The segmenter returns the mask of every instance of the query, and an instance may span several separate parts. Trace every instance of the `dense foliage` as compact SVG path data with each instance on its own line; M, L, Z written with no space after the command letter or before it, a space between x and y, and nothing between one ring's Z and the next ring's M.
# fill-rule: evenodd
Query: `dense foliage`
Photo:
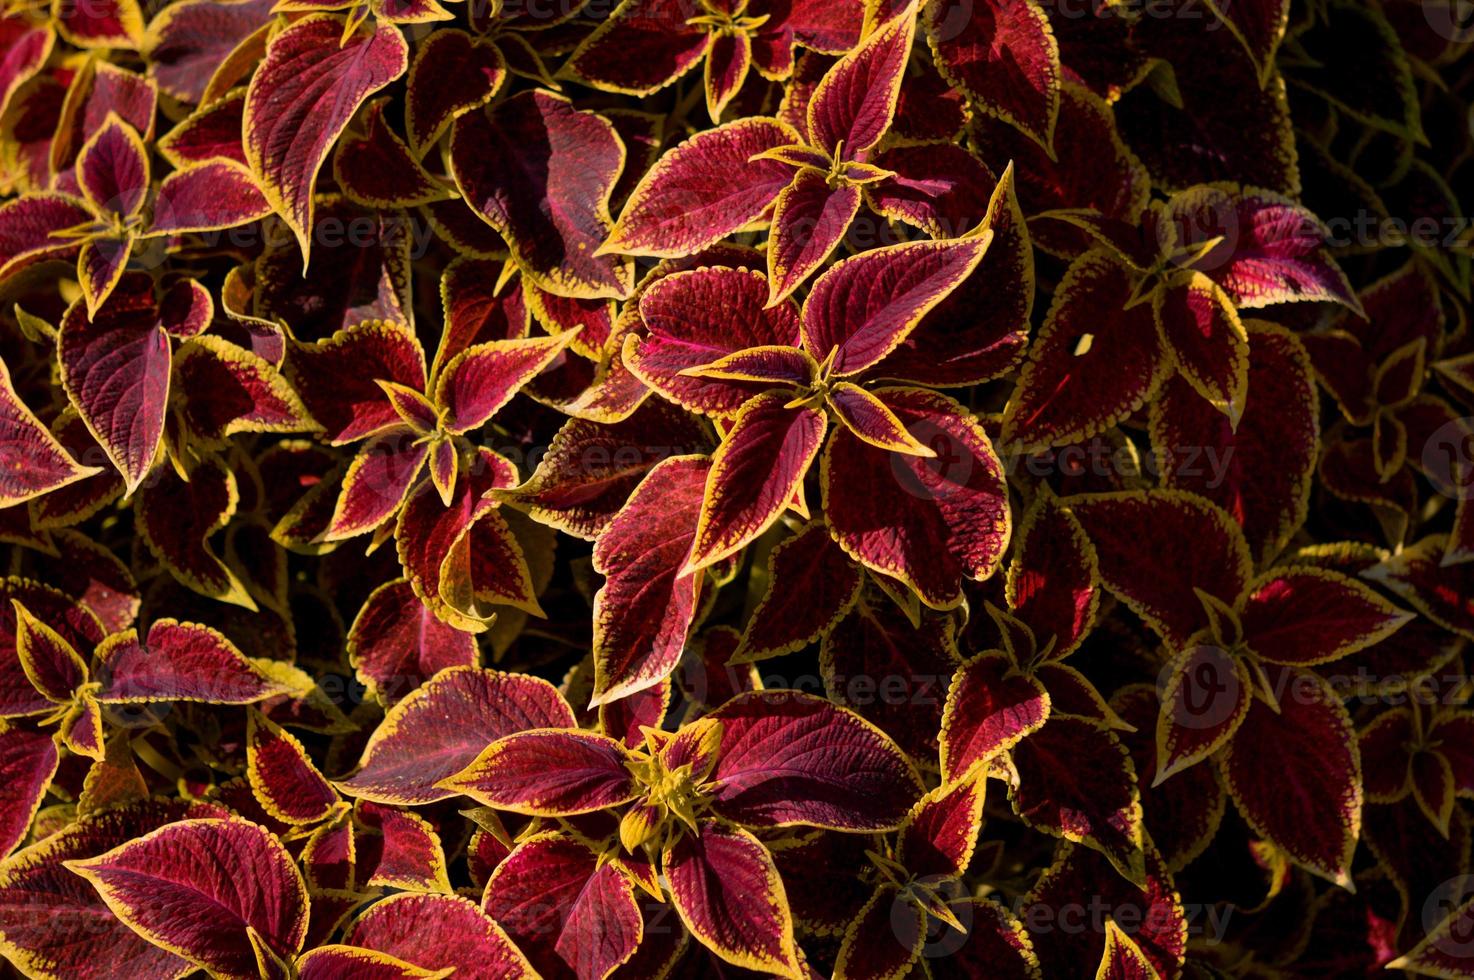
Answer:
M6 0L0 32L0 956L26 978L426 978L1183 978L1474 974L1474 724L1465 646L1474 634L1474 344L1468 320L1473 239L1454 191L1474 187L1474 20L1463 0Z

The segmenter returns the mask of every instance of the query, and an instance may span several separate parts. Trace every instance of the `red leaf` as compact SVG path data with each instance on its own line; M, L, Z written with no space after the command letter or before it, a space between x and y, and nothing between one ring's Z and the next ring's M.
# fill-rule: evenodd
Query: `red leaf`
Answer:
M187 103L200 103L213 73L240 43L268 22L274 2L270 0L186 0L161 9L149 24L147 46L150 74L164 93Z
M952 915L967 926L967 933L954 953L940 962L969 980L1022 980L1039 975L1038 959L1023 925L1015 915L997 902L987 899L971 899L953 903L948 907Z
M1411 789L1410 747L1417 742L1413 714L1407 707L1400 707L1383 712L1361 730L1358 737L1358 751L1363 761L1365 797L1368 802L1383 804L1399 801L1407 796Z
M1382 641L1415 617L1401 610L1358 581L1329 570L1305 567L1285 569L1267 573L1249 586L1240 614L1245 644L1259 656L1274 663L1305 666L1333 661Z
M955 626L943 616L925 615L917 627L895 603L876 597L862 597L861 603L835 625L822 642L819 664L828 696L839 706L850 708L891 736L916 762L929 769L934 767L948 684L960 658L956 645ZM796 589L796 600L810 596L808 590Z
M482 632L495 617L491 607L505 605L539 617L544 616L536 595L540 585L535 582L524 551L507 520L498 509L489 506L451 543L450 549L441 562L439 572L438 599L451 614L448 622ZM541 587L547 586L544 577Z
M1172 191L1223 180L1298 198L1301 180L1285 81L1273 76L1261 87L1255 67L1243 56L1239 44L1229 29L1205 30L1201 21L1169 23L1170 17L1142 25L1138 38L1147 51L1167 57L1175 65L1183 65L1176 92L1165 98L1144 87L1117 104L1116 113L1121 132L1161 186ZM1212 66L1210 70L1188 72L1186 65ZM1232 100L1223 98L1229 90L1236 94ZM1337 50L1357 50L1350 44Z
M366 98L406 72L408 47L398 28L387 24L378 26L371 34L354 33L344 40L344 20L329 15L312 14L289 25L271 39L263 62L252 78L246 99L244 137L247 158L267 197L298 239L304 270L310 257L317 173L336 140Z
M463 433L480 427L507 403L521 387L534 377L562 352L572 335L554 338L540 337L494 341L465 349L444 366L436 386L435 401L447 414L443 425L448 432Z
M1189 645L1172 663L1156 725L1156 773L1153 786L1160 784L1176 773L1207 758L1228 743L1249 713L1253 698L1252 679L1244 659L1209 643Z
M607 577L604 585L595 596L593 654L595 663L594 704L606 703L654 685L670 674L679 660L693 619L704 573L681 573L692 545L711 464L706 457L680 456L668 459L654 467L597 541L593 557L595 570Z
M1145 883L1136 885L1115 874L1104 857L1092 849L1066 844L1058 848L1054 865L1045 872L1022 902L1018 918L1029 926L1029 935L1043 976L1092 976L1097 969L1106 946L1109 921L1132 924L1131 937L1161 977L1180 975L1187 945L1188 923L1171 876L1154 847L1147 844ZM1089 922L1082 927L1066 926L1065 922ZM1095 910L1081 915L1084 906Z
M722 31L713 35L705 66L704 82L708 112L712 119L719 119L727 106L738 93L746 80L753 60L753 38L747 33L728 34Z
M304 882L284 847L265 828L233 818L186 820L165 826L94 858L66 861L66 866L90 881L121 920L153 943L178 952L198 966L224 977L251 979L258 977L256 940L277 956L290 958L300 949L305 935L308 896Z
M614 332L618 305L610 299L582 299L560 296L540 288L531 281L523 284L528 305L539 323L550 336L561 336L567 333L569 346L579 354L594 360L600 359L608 348Z
M12 600L15 619L15 649L21 666L37 692L54 703L65 704L71 701L74 693L86 682L88 676L87 665L70 643L56 631L30 614L19 600Z
M425 387L424 355L412 330L402 324L390 321L370 321L335 334L331 338L314 344L292 346L287 362L287 374L314 418L324 426L323 437L334 444L345 444L401 421L378 382L387 380L418 391Z
M135 502L135 521L142 541L180 583L202 595L255 611L256 605L237 574L218 557L209 539L229 522L239 502L239 492L234 473L218 457L209 457L195 466L187 483L172 469L164 469L156 481L142 490Z
M1181 192L1168 201L1166 219L1171 225L1158 233L1171 236L1171 246L1190 251L1221 237L1221 241L1192 262L1192 269L1204 273L1223 287L1240 309L1301 301L1337 301L1360 313L1360 305L1342 271L1324 251L1323 243L1330 233L1312 213L1292 201L1272 192L1248 189L1236 194L1222 187L1212 186Z
M0 37L4 42L4 55L0 57L0 115L4 114L14 94L45 65L55 42L55 35L43 25L35 25L23 16L7 16L0 19Z
M986 232L978 237L939 242L918 242L873 249L839 262L815 283L802 311L802 333L804 346L818 362L833 358L831 372L838 376L854 375L875 367L910 334L914 327L976 269L992 239Z
M0 786L5 787L0 793L0 854L8 855L30 832L31 824L56 772L59 759L58 748L50 735L0 723ZM0 895L3 895L3 883L0 883Z
M249 715L246 743L247 755L247 772L253 793L263 809L274 818L290 824L312 824L327 818L339 804L339 797L314 765L297 739L254 709Z
M124 219L134 216L142 206L149 188L150 176L147 150L136 131L111 113L104 125L94 132L80 152L77 161L77 181L83 196L99 215L111 215Z
M1236 424L1243 411L1248 387L1249 345L1247 333L1235 310L1233 301L1205 275L1194 272L1159 289L1153 300L1153 310L1164 346L1175 360L1179 372L1199 394Z
M169 389L172 356L169 340L154 315L151 279L144 277L121 284L113 301L90 319L83 303L74 303L63 319L57 343L62 384L88 428L124 477L127 494L136 491L151 468L162 436Z
M971 152L951 141L889 147L874 157L874 165L895 175L867 186L867 202L878 213L922 229L936 239L957 238L978 225L986 216L989 205L989 191L997 182L986 166Z
M140 75L97 58L83 67L73 83L50 146L50 163L53 174L61 174L71 168L81 148L105 123L109 114L115 114L124 122L132 126L146 140L152 138L158 99L157 86Z
M202 625L161 618L152 623L145 642L140 642L135 629L115 634L98 646L96 677L103 687L97 696L102 703L128 703L168 701L197 701L215 704L251 704L286 692L286 687L259 664L247 658L219 632Z
M709 777L714 810L727 819L750 827L800 824L846 830L882 830L897 826L920 793L920 783L904 754L888 737L860 717L820 698L791 691L741 694L707 716L721 725L721 740L715 765Z
M1139 885L1144 880L1142 812L1134 767L1128 753L1113 732L1085 719L1058 714L1018 744L1010 756L1018 781L1009 791L1015 811L1031 827L1100 850L1123 877Z
M211 334L191 338L180 345L174 362L176 402L191 437L204 444L221 444L227 436L242 432L303 432L317 427L300 399L279 371L261 356Z
M791 394L779 390L754 397L738 412L720 448L713 454L690 554L678 575L688 575L733 554L761 535L786 509L803 482L811 464L820 451L828 423L822 412L810 407L790 408Z
M474 634L459 630L439 620L415 595L407 580L398 579L379 586L364 603L347 634L347 649L350 662L369 693L391 707L445 668L477 666L479 655Z
M142 40L144 28L143 13L137 0L99 0L95 3L66 5L59 8L56 17L58 29L66 38L81 47L116 48L136 49Z
M192 113L157 141L156 148L163 157L180 169L217 158L230 160L245 166L247 162L242 140L245 92L237 90ZM201 0L202 5L215 5L209 0Z
M843 239L860 207L862 196L859 187L845 185L832 189L825 172L806 166L778 196L773 213L773 225L768 252L768 272L771 288L770 305L788 296L824 263Z
M1055 126L1052 157L1042 144L1002 119L975 115L971 129L986 162L998 173L1011 161L1018 181L1018 194L1023 213L1032 216L1059 209L1090 209L1110 220L1136 226L1150 198L1150 179L1118 132L1112 105L1077 83L1065 81L1060 86L1059 112ZM1088 249L1091 239L1083 232L1049 220L1038 220L1029 227L1037 245L1048 254L1071 258Z
M688 24L685 8L662 2L641 2L620 6L582 42L570 57L566 70L574 77L602 89L637 95L648 95L666 86L687 72L707 55L715 33L703 24Z
M969 15L941 0L928 0L923 16L927 35L941 75L986 111L1015 126L1046 147L1052 146L1060 101L1061 69L1059 51L1044 8L1032 1L981 3Z
M461 30L444 29L431 32L419 46L409 71L406 104L406 129L410 144L417 156L423 156L458 116L486 104L502 87L507 75L504 59L496 44L475 38Z
M17 197L0 205L0 281L8 280L30 265L48 258L64 256L75 251L79 245L75 239L56 237L55 233L92 221L92 214L82 202L69 195L57 193L39 193Z
M619 741L595 733L543 730L510 734L494 742L461 772L437 784L493 808L541 816L570 816L605 809L631 801L636 793L636 785L627 765L628 755Z
M752 613L733 658L736 662L752 662L795 651L814 641L834 626L859 596L862 578L858 568L835 543L824 524L814 522L795 535L776 546L770 554L767 589Z
M319 537L324 542L340 541L370 531L394 516L412 488L418 483L431 448L419 441L409 428L401 426L386 430L367 441L355 456L343 478L343 485L328 527Z
M890 127L915 34L916 21L910 4L904 10L874 30L824 76L809 103L807 114L808 141L811 146L844 160L858 160L880 141Z
M768 286L761 273L727 267L711 267L673 273L648 287L640 298L639 311L649 336L625 341L625 361L638 377L668 399L692 411L719 416L734 416L750 398L772 386L770 382L742 381L685 372L713 365L729 356L752 348L797 347L799 340L799 318L791 302L767 308Z
M1180 379L1170 380L1151 407L1152 448L1160 458L1162 486L1196 492L1222 507L1242 526L1257 562L1261 564L1277 554L1305 519L1319 443L1319 403L1308 357L1293 333L1266 321L1246 321L1249 335L1249 387L1254 395L1246 399L1236 427Z
M1134 731L1119 731L1119 738L1128 745L1137 771L1147 832L1170 868L1182 868L1206 849L1218 831L1227 803L1226 793L1213 766L1194 766L1163 782L1157 777L1161 764L1155 733L1161 709L1156 690L1151 685L1137 684L1118 690L1110 705Z
M765 152L801 142L800 134L779 120L759 117L739 120L693 136L664 155L637 185L603 247L604 251L667 257L691 255L712 245L763 214L793 178L793 170L787 163L759 156Z
M982 226L994 235L984 260L914 327L900 346L889 354L877 374L935 387L981 383L1003 374L1021 359L1028 344L1030 317L1034 301L1034 259L1027 226L1016 195L1014 171L1010 166L996 185L986 207ZM967 219L954 222L953 235L977 225L970 213Z
M1050 698L1042 684L1022 672L1002 653L991 651L979 655L960 668L953 678L941 724L940 744L942 773L948 783L961 779L975 768L1014 746L1044 725L1050 714Z
M486 623L452 607L443 593L456 592L452 597L470 607L476 604L478 583L469 534L472 525L483 517L484 543L493 544L496 554L516 562L502 570L504 577L495 584L532 588L519 549L501 517L493 514L495 502L489 499L489 490L507 488L517 479L513 464L488 449L481 449L459 468L448 508L430 481L424 481L412 491L401 510L395 534L403 570L417 596L441 619L454 627L473 632L485 631ZM506 592L503 598L514 598L526 605L528 596Z
M714 823L703 823L698 832L680 835L666 850L662 861L675 907L690 933L722 960L744 968L793 977L801 975L796 958L791 917L781 881L769 853L757 839L741 828L721 829Z
M1466 950L1471 918L1474 918L1474 902L1466 902L1452 910L1445 918L1428 928L1425 936L1408 952L1385 964L1385 969L1402 970L1420 975L1458 977L1468 973Z
M543 976L605 977L632 957L644 936L644 925L632 886L614 863L600 863L591 849L557 831L531 837L518 845L493 873L483 896L483 908L527 953Z
M530 314L520 280L510 283L501 282L503 263L462 256L453 261L441 276L441 292L444 326L432 369L432 377L438 376L446 363L468 348L478 344L499 340L519 339L527 336L531 328Z
M249 170L235 161L219 159L206 161L177 170L166 177L158 189L154 202L149 230L150 235L168 235L224 229L247 224L271 214L272 208Z
M378 831L378 837L367 840L358 862L368 886L419 891L451 892L446 861L440 838L428 821L414 813L369 801L359 801L355 811L363 825Z
M26 503L57 489L102 472L99 468L80 465L23 402L14 389L8 369L0 363L0 506L7 507Z
M1006 593L1012 613L1030 627L1041 647L1054 638L1048 659L1060 661L1076 649L1094 625L1099 601L1099 563L1095 550L1078 519L1050 493L1042 493L1026 514L1018 533L1013 558L1008 570Z
M91 650L103 637L104 631L98 619L88 610L54 587L10 577L0 583L0 716L15 717L42 713L50 709L50 702L36 688L23 667L19 651L22 627L17 617L15 605L23 606L33 617L53 630L74 650Z
M1155 967L1135 941L1113 920L1106 920L1106 945L1097 974L1098 980L1155 980L1159 975Z
M896 858L911 874L925 881L936 882L940 879L959 877L965 872L971 859L981 826L986 780L978 778L934 789L915 805L898 832Z
M608 425L572 418L556 434L531 477L523 484L502 494L505 500L527 510L537 521L578 537L594 540L604 531L650 469L669 456L705 451L709 446L708 437L701 424L679 408L653 402L625 420Z
M1034 451L1080 441L1109 429L1147 403L1170 374L1173 364L1146 303L1126 309L1135 287L1128 269L1110 254L1100 249L1081 256L1070 268L1056 291L1047 316L1024 365L1005 414L1001 439L1006 447Z
M1468 580L1474 572L1474 563L1443 565L1441 561L1446 542L1442 536L1433 536L1418 541L1365 572L1364 576L1383 585L1440 626L1464 636L1474 637L1474 587Z
M1291 860L1316 874L1343 886L1350 882L1350 867L1361 824L1362 793L1361 766L1355 730L1339 698L1325 681L1304 670L1283 667L1272 672L1271 679L1279 701L1279 712L1257 698L1232 740L1221 765L1232 797L1249 825L1284 851Z
M437 971L426 970L384 953L345 945L331 944L310 949L295 963L300 980L423 980L428 980L441 974Z
M1229 604L1235 603L1248 583L1252 565L1242 534L1228 515L1201 497L1182 491L1156 491L1080 495L1064 501L1083 527L1098 552L1101 581L1166 640L1178 648L1208 622L1195 588Z
M344 194L357 203L381 209L402 208L453 198L452 191L425 168L398 134L388 126L382 115L390 97L384 96L369 103L357 128L349 129L338 142L333 157L333 175Z
M492 742L510 733L537 728L573 728L576 723L571 710L548 682L536 678L468 667L454 667L443 671L395 705L367 743L357 772L336 784L351 795L376 802L416 805L446 799L456 794L436 787L440 781L464 769Z
M227 815L226 809L216 804L147 800L79 819L64 829L14 855L0 870L0 929L6 938L6 955L14 963L38 976L107 980L123 970L140 980L167 980L190 968L189 963L143 938L114 916L91 883L64 867L65 861L91 858L176 820Z
M349 929L344 942L389 954L427 970L452 969L457 980L531 980L535 971L499 926L468 899L446 895L398 894L373 904Z
M490 111L467 114L455 122L449 159L455 181L466 200L507 242L522 272L549 292L581 298L626 297L633 286L632 262L594 254L610 232L609 198L624 162L625 149L611 122L596 113L575 109L569 99L544 91L520 93Z
M873 391L920 443L934 451L931 459L873 448L841 428L834 433L825 450L822 472L824 508L836 540L859 563L909 584L928 606L949 609L961 600L961 578L984 580L996 570L1008 541L1010 528L1002 466L981 426L960 405L945 396L912 388L887 388Z
M78 254L77 274L89 316L95 315L121 281L131 257L134 244L134 238L126 233L118 236L107 235L90 238L82 246Z
M865 980L908 975L927 942L928 914L922 903L888 882L874 891L868 902L848 923L840 950L836 957L835 974L850 980Z
M1290 6L1288 0L1249 0L1249 2L1231 4L1215 2L1209 7L1228 27L1241 42L1260 75L1262 85L1274 70L1275 55L1289 20Z

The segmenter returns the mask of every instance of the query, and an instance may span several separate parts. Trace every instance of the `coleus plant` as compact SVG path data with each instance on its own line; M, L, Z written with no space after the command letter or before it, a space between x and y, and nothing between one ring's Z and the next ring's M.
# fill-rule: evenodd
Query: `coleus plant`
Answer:
M643 727L643 742L632 750L611 736L563 729L532 729L493 741L468 767L438 785L496 809L542 818L573 818L612 812L617 819L573 821L574 829L592 839L602 864L615 846L645 865L645 879L661 873L669 883L671 900L690 934L725 961L770 974L801 976L781 880L771 856L753 831L806 825L855 832L883 830L899 824L921 785L900 750L875 728L824 700L787 692L743 694L671 734ZM616 964L634 955L634 947L615 952ZM598 938L607 930L582 926ZM843 758L841 766L826 764L826 758ZM534 864L518 870L537 875ZM637 922L632 944L640 943Z
M1466 877L1474 834L1467 644L1474 640L1474 346L1469 329L1469 36L1453 0L1249 0L1151 4L914 0L15 0L0 10L0 958L24 977L426 978L977 977L1474 976Z
M899 11L830 69L808 95L802 133L780 118L752 118L735 121L691 138L657 162L633 191L625 210L601 249L606 252L674 257L692 254L736 232L772 207L773 237L767 255L770 307L791 294L828 258L845 235L861 207L864 187L891 175L867 160L891 126L914 37L916 18L913 4Z

